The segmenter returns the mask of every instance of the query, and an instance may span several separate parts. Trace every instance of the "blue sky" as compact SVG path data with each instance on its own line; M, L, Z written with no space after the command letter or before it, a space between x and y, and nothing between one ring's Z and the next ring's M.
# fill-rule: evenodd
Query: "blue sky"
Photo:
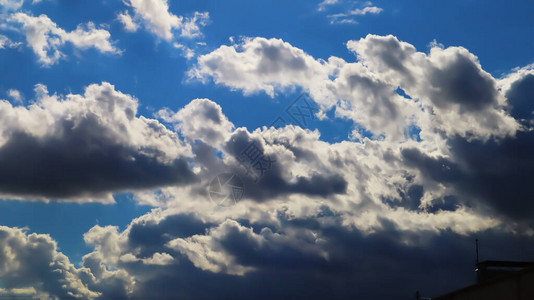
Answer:
M339 274L361 274L361 267L334 246L381 250L404 270L399 261L413 262L420 258L441 266L439 258L428 258L441 239L456 241L453 256L468 253L468 239L476 235L487 236L488 244L532 242L531 193L527 189L532 157L518 154L519 147L530 150L529 120L518 118L513 108L529 113L534 58L533 1L331 1L218 1L0 0L0 99L5 99L0 114L4 120L0 143L1 178L8 182L0 187L0 225L17 237L48 233L74 266L76 274L96 256L129 296L150 294L149 287L189 273L193 286L205 278L232 284L257 284L257 276L282 274L292 280L282 267L266 268L258 257L270 257L278 262L304 255L294 266L298 273L307 268L326 278L324 288L332 287ZM241 175L245 184L245 200L229 211L211 207L204 191L207 182L224 169ZM256 184L246 178L237 161L239 143L256 140L277 162ZM281 116L289 120L286 108L302 94L326 115L317 115L303 128L286 127L273 133L260 129ZM161 225L173 218L190 233L179 234L163 226L158 231L169 240L158 246L147 240L132 241L131 229L150 219ZM37 278L31 283L0 273L0 291L9 294L20 288L31 294L63 296L48 280ZM244 241L238 238L221 241L231 229L276 243L257 253L235 251ZM223 244L225 260L206 263L196 259L210 253L191 254L203 231L214 249ZM32 39L31 32L45 26L30 27L37 18L49 19L53 34L41 36L50 48L39 54L34 50L42 40ZM90 298L107 297L114 288L80 280L85 288L72 293ZM298 248L289 241L313 234L323 237L325 247ZM181 265L176 274L153 269L154 278L144 277L134 263L150 266ZM468 284L468 272L457 280L427 290L432 295ZM534 259L533 253L489 250L498 259ZM389 255L379 242L394 243L395 233L407 242ZM292 140L291 155L279 152L276 135ZM359 285L373 284L374 275L354 275ZM253 288L236 295L227 288L222 295L245 297L255 293ZM280 296L300 292L278 284ZM403 255L412 241L419 256ZM362 295L357 291L339 290L339 297ZM159 6L165 13L150 19L150 10ZM132 31L118 16L122 14L132 18ZM183 289L183 296L214 296ZM509 204L503 203L506 194L523 200ZM268 239L265 229L275 232L280 239ZM445 273L459 272L461 266L451 266ZM90 172L83 168L66 175L69 170L94 165ZM138 109L134 117L129 116L126 107ZM126 152L136 163L121 160ZM390 289L394 293L404 293L403 286ZM118 246L104 246L116 237ZM419 235L421 244L414 243L412 234ZM75 143L86 143L79 154ZM286 210L287 218L272 216ZM304 286L317 284L309 277ZM247 69L259 60L258 69ZM503 183L496 189L488 189L497 182ZM339 266L345 263L350 266L348 272ZM20 235L15 228L28 228ZM317 257L330 257L326 264ZM353 241L347 232L357 232ZM216 283L210 291L221 290Z

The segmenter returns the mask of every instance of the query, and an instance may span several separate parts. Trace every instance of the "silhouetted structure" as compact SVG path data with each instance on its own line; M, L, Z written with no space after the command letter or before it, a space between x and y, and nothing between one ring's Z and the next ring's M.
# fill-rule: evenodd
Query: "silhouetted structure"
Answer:
M530 300L534 299L534 262L495 261L488 261L478 262L477 258L477 283L472 285L441 296L432 298L432 300L461 300L482 299L489 300L496 299Z

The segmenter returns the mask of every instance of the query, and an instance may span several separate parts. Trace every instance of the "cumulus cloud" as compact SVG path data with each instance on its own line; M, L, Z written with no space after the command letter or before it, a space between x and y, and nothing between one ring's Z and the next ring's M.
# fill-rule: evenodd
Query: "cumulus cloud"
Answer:
M92 22L78 25L75 30L68 32L57 26L47 15L41 15L36 17L20 12L12 14L7 21L21 24L26 36L26 40L28 44L39 58L39 62L44 66L49 66L54 64L61 58L65 56L59 48L69 41L75 48L85 49L93 47L102 53L121 54L120 50L116 48L110 40L110 33L104 29L97 29Z
M100 257L95 253L84 256L82 266L77 268L69 261L68 257L59 251L57 244L49 235L33 233L29 234L23 229L0 226L0 277L3 287L0 291L0 295L4 295L8 297L32 297L93 299L103 297L119 297L123 298L133 291L134 279L123 270L109 270L102 262Z
M336 117L352 120L356 128L368 130L355 141L323 142L320 132L291 125L250 130L236 126L224 115L222 107L210 99L196 99L176 111L161 108L155 115L162 122L137 115L137 99L117 91L108 83L89 85L82 95L52 96L42 84L36 87L37 98L33 105L14 107L7 101L0 102L0 159L5 174L0 174L0 191L17 198L110 199L112 192L131 191L139 202L159 207L133 221L122 231L116 226L94 226L82 237L92 251L84 256L80 268L75 268L58 251L51 238L10 228L0 229L0 238L25 242L14 252L12 242L1 243L6 263L0 263L0 276L9 278L0 293L41 293L85 297L125 297L246 298L314 297L319 298L395 298L424 288L436 294L464 285L470 275L460 270L471 264L472 242L476 235L491 244L516 247L534 236L530 187L532 168L532 85L534 78L531 66L519 69L499 80L483 70L475 55L460 47L445 48L435 43L428 53L418 52L413 46L394 37L369 36L346 44L356 57L353 63L333 56L326 60L317 59L281 39L247 38L242 45L223 46L199 58L190 75L195 79L210 80L246 94L262 92L272 96L295 89L304 89L323 111L334 109ZM222 171L238 175L244 183L244 198L232 207L219 208L208 199L207 183ZM35 249L35 238L48 247L43 270L24 280L14 270L24 265L16 254ZM252 145L269 168L259 170L248 163L246 149ZM59 264L62 271L49 277L48 270ZM405 133L411 130L419 131L416 137ZM175 128L169 131L161 122Z
M316 78L327 78L331 70L325 67L326 62L316 60L305 52L279 39L254 38L256 39L246 39L243 45L223 46L208 54L198 57L198 66L189 72L190 77L205 80L212 78L218 84L223 84L232 88L243 90L246 95L258 91L262 91L273 97L276 88L286 88L296 85L304 85Z
M96 298L102 294L91 290L82 281L79 276L84 270L75 268L66 256L57 250L56 242L48 235L36 234L28 234L20 229L0 226L0 275L3 287L20 294L21 291L28 292L44 293L50 296L57 297Z
M94 250L83 257L81 268L70 269L69 285L62 279L51 279L63 283L59 292L52 285L35 288L37 293L60 295L65 289L82 297L169 297L179 295L186 297L275 298L290 295L317 297L337 296L342 297L376 297L389 298L404 294L410 295L422 286L436 294L461 286L470 279L460 270L471 263L472 240L476 234L488 243L518 245L524 237L518 229L525 229L487 207L491 203L465 171L481 169L476 166L489 160L483 157L472 158L464 154L473 152L454 145L451 137L448 156L433 155L424 141L394 141L364 138L359 142L346 141L332 144L320 140L320 133L289 125L279 128L260 128L251 132L234 126L216 103L207 99L196 99L177 112L165 108L156 115L173 126L192 145L190 158L200 180L185 186L153 187L159 192L143 194L150 204L163 206L133 220L123 232L114 226L95 226L84 235L84 241ZM59 101L56 95L50 96L43 86L37 87L42 99L35 104L35 110L45 103L57 112L51 115L67 115L62 105L72 107L68 115L77 116L76 107L100 116L102 124L124 124L107 129L120 131L121 135L108 133L116 141L160 142L147 136L131 137L139 129L129 133L128 128L142 128L150 120L135 116L136 100L115 90L108 84L89 86L83 95L70 95ZM242 177L245 184L245 199L231 208L219 209L207 198L204 183L220 171L234 172ZM276 160L259 181L254 182L238 160L241 150L253 141L263 153ZM509 87L501 91L517 106L526 95L522 83L529 80L529 72L496 84ZM472 146L500 149L502 140L460 140ZM158 158L165 162L183 153L170 154L165 145L151 145L161 151ZM35 284L27 283L4 287L11 293L22 293ZM391 282L388 289L376 289L376 283ZM125 121L143 120L137 127ZM174 134L163 128L160 137ZM474 202L468 200L474 193L481 197ZM414 276L404 276L406 270L414 270ZM162 125L153 120L152 130ZM112 118L97 110L110 111ZM32 282L45 281L38 275ZM385 84L375 88L390 88Z
M0 191L4 196L17 198L26 197L37 199L69 199L77 201L89 201L112 202L112 193L168 185L191 183L195 177L185 160L191 156L189 147L182 142L177 135L155 120L136 116L138 103L136 99L115 90L113 86L107 83L88 85L83 95L70 94L66 96L50 95L44 86L36 85L37 99L32 105L13 107L7 100L0 103L1 126L0 137L0 160L3 166L0 176Z
M530 149L530 130L534 108L530 107L532 67L515 70L504 79L496 79L483 69L475 55L461 47L444 47L435 43L428 53L419 52L411 45L392 36L369 36L346 44L355 54L358 61L350 63L332 56L326 61L317 59L281 40L260 38L246 39L242 45L222 46L211 53L199 57L197 66L190 71L190 76L241 90L245 95L261 91L273 96L294 87L303 88L324 110L335 109L336 116L350 119L374 135L366 137L359 135L359 141L364 145L350 143L343 145L352 149L351 164L358 167L347 174L341 174L336 170L347 169L347 157L343 155L344 167L335 169L331 157L327 163L319 158L330 157L318 149L338 149L342 145L314 144L307 147L314 155L301 156L306 150L292 151L298 146L279 148L292 153L289 160L276 148L277 140L286 132L282 129L269 134L267 129L253 133L237 129L225 150L229 157L238 157L240 151L252 142L258 145L262 154L268 154L292 170L301 170L296 166L301 159L311 166L301 174L338 174L347 180L351 174L359 174L358 182L348 181L346 194L353 195L356 191L360 200L382 206L376 199L381 199L388 205L431 212L438 210L464 214L467 207L474 207L480 216L489 215L512 220L517 225L529 222L530 207L528 190L530 159L528 155L519 155L516 149ZM287 191L312 195L271 183L292 182L298 181L298 171L287 177L287 172L276 164L265 177L266 191ZM262 188L256 188L250 193L258 198L272 199L284 193L269 193L260 197ZM340 200L344 192L325 193ZM419 131L416 137L405 134L414 129ZM482 221L481 226L493 226L498 223ZM312 186L335 186L334 182L325 183ZM509 195L514 195L512 205L507 205ZM374 161L362 167L362 160Z
M179 111L175 113L168 109L161 110L156 114L164 121L170 123L175 124L175 130L180 131L183 136L191 141L199 140L205 143L216 147L221 145L229 136L235 127L222 112L222 108L214 102L208 99L195 99Z
M509 136L496 140L475 140L456 135L447 140L450 151L449 157L431 157L415 150L407 150L402 154L405 160L416 167L423 175L436 182L448 184L454 188L460 199L470 199L470 202L482 203L488 206L495 212L502 215L511 220L521 220L532 226L532 212L534 208L530 186L532 169L534 160L530 150L534 145L534 135L530 128L533 119L532 112L533 108L530 100L534 95L532 87L534 80L533 71L527 68L516 71L502 79L498 83L507 99L507 109L514 118L523 125L523 130L518 131L514 136Z
M129 0L125 2L128 6L132 7L135 15L133 20L127 12L119 15L119 19L128 31L136 31L132 29L137 27L140 22L150 31L159 37L165 40L170 41L175 38L175 31L179 32L178 36L189 38L197 37L201 35L201 27L206 26L209 20L209 13L205 12L195 12L192 17L177 16L170 11L167 0Z
M402 140L406 137L404 133L412 127L422 129L421 136L432 140L438 131L449 135L474 136L486 139L511 135L519 128L517 122L505 111L505 98L497 89L497 80L483 70L475 56L462 47L443 48L433 47L429 55L418 51L410 44L398 41L393 35L384 37L369 35L357 41L348 41L347 47L356 54L358 61L350 63L336 57L330 57L327 61L315 59L300 49L280 40L259 38L246 39L242 45L223 46L210 53L199 57L197 66L189 71L190 77L205 81L212 78L215 83L242 90L245 95L262 91L273 97L277 91L283 91L293 87L302 87L325 110L336 108L336 115L350 119L378 136L385 134L386 139ZM403 90L408 96L400 96L398 88Z
M505 98L497 89L497 80L482 69L477 58L466 49L461 47L451 47L444 49L440 47L433 47L428 55L417 51L413 46L407 43L398 41L394 36L379 36L369 35L357 41L350 41L346 44L350 50L354 52L363 64L390 84L402 88L410 97L419 99L424 109L432 113L432 121L437 130L442 131L450 135L458 134L464 136L471 134L481 137L500 136L512 135L518 129L517 122L503 110Z
M380 221L382 228L373 232L365 232L343 223L340 214L323 205L307 217L297 216L285 205L265 207L250 207L246 213L237 210L208 214L199 211L188 213L183 212L183 207L172 209L157 209L132 221L122 233L115 227L94 227L83 237L95 250L84 257L84 267L89 268L95 278L102 278L101 271L91 265L95 259L102 270L114 270L135 278L135 283L127 293L130 297L166 297L178 295L188 297L268 298L292 295L315 297L332 296L333 291L339 297L360 297L369 296L385 298L412 293L422 287L436 294L460 285L467 279L460 270L470 263L469 255L472 251L471 235L460 237L446 230L437 235L431 231L421 230L415 232L401 229L385 220ZM490 243L501 243L504 237L490 230L476 233ZM390 282L388 289L375 289L377 280ZM511 247L520 243L520 237L508 236ZM103 297L109 297L100 285L95 290L103 293ZM411 276L405 276L406 269L415 270ZM130 281L122 280L123 287L129 287ZM121 290L118 285L111 291ZM436 278L443 280L437 285Z

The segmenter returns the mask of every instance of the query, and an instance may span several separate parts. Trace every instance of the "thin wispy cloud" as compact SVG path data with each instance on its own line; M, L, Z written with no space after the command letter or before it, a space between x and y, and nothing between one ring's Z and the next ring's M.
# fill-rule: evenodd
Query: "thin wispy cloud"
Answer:
M373 5L373 3L369 1L365 2L356 1L330 0L326 0L318 4L318 11L323 13L327 13L326 16L330 23L331 24L356 24L359 22L357 20L358 16L372 15L376 15L382 13L383 9L379 7Z

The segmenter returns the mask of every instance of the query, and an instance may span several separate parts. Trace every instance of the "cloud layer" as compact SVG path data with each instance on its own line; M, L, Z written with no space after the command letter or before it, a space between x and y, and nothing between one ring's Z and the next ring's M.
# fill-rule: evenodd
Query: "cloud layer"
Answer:
M459 286L470 279L461 269L471 265L472 242L476 235L491 245L509 245L510 249L532 240L533 227L530 185L532 178L532 85L534 74L531 66L515 70L504 78L495 78L483 69L475 55L464 48L433 46L427 54L393 36L370 35L346 44L355 57L353 63L334 56L322 61L280 39L251 38L238 45L220 47L200 57L188 76L249 94L264 93L272 97L296 89L306 92L320 109L316 116L324 119L331 110L333 117L353 121L354 127L349 139L334 144L321 140L321 132L292 125L251 130L236 126L213 99L195 99L177 111L167 108L158 111L153 119L137 115L138 101L106 83L88 85L82 94L51 95L43 85L36 85L36 99L29 105L15 107L7 101L0 102L0 164L0 192L12 198L112 202L112 194L130 192L139 203L157 207L133 221L123 230L113 226L95 226L82 236L91 250L77 268L60 252L51 237L15 228L0 227L1 260L0 273L5 293L15 293L86 298L133 297L250 298L310 297L389 298L412 294L417 290L437 294ZM244 198L232 207L219 207L210 201L206 185L219 173L233 173L244 182ZM173 27L160 26L162 39ZM253 144L255 152L246 152Z

